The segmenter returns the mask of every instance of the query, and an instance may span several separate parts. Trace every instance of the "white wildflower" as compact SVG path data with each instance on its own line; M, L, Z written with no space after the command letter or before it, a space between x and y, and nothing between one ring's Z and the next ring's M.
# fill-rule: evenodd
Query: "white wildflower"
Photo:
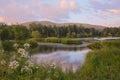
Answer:
M18 51L19 54L20 52L21 57L27 57L28 56L28 52L24 51L26 50L22 48L19 48Z
M5 65L6 63L6 61L5 60L1 60L0 64L1 62L1 65Z
M23 54L21 53L26 53L25 49L21 48L19 48L18 51L18 53Z
M26 48L27 50L30 46L30 44L26 43L24 45L25 50Z
M16 43L12 46L15 48L18 48L19 45Z
M34 67L34 63L30 61L27 62L29 67Z
M21 72L26 72L30 71L30 68L27 66L23 66L25 67L21 68Z
M17 69L15 68L19 67L19 62L15 60L9 63L9 68L12 69Z

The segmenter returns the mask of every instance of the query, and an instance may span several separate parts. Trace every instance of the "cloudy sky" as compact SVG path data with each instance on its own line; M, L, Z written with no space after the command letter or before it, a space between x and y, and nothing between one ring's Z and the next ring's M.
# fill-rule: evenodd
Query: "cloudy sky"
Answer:
M120 26L120 0L0 0L0 22L4 22L10 24L16 23L20 23L30 21L41 21L46 20L56 22L77 22L84 23L95 24L109 26Z

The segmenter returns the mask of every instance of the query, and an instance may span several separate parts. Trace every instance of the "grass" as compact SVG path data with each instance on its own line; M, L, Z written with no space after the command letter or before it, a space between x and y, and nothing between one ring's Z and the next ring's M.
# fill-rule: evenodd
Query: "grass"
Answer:
M109 40L105 41L99 41L91 43L87 46L87 47L91 49L95 49L108 48L108 47L111 48L120 48L120 40Z
M18 52L17 53L17 49L16 51L8 52L5 51L5 52L2 51L2 47L0 50L0 80L73 80L75 75L74 74L72 71L67 72L63 72L61 68L57 66L52 64L50 65L39 65L32 63L34 64L33 66L29 66L30 62L29 64L28 61L29 57L22 57L21 55L24 54L24 49L22 54L20 53L23 51ZM14 63L14 66L13 63L12 64L13 67L9 66L11 65L9 64L14 61L17 61L19 65L15 68L15 67L17 63ZM26 66L28 68L23 68ZM18 50L19 51L19 47ZM26 52L25 53L26 55Z
M106 48L99 50L95 50L91 52L87 55L86 60L83 66L78 73L79 75L80 80L120 80L120 49L115 48L109 49L111 48Z
M82 41L80 40L75 40L68 38L59 38L53 37L50 37L46 38L35 38L33 39L39 42L45 42L52 43L56 43L69 44L73 44L77 45L78 44L82 44Z
M108 40L110 41L94 42L92 43L88 46L92 49L94 49L87 55L86 60L82 67L78 72L77 75L79 75L79 79L82 80L120 80L120 41L118 40Z
M9 56L8 53L4 52L0 48L0 62L4 59L7 63L5 65L1 65L0 63L0 80L120 80L120 41L118 40L109 40L111 41L106 41L94 43L94 46L98 45L96 46L98 47L99 45L97 44L102 44L102 47L95 49L94 49L88 54L87 55L85 62L81 68L75 73L74 73L71 71L67 72L63 72L60 67L59 67L52 65L36 65L35 63L34 67L30 68L30 70L23 72L21 72L21 67L25 65L26 60L24 59L22 59L22 63L20 60L20 65L17 69L13 70L11 70L8 68L9 62L14 54L19 54L16 52L9 52L10 54Z

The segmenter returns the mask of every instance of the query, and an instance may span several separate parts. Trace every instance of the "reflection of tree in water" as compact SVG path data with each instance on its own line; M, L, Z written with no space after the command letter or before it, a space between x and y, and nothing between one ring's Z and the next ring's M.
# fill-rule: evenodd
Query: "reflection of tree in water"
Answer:
M34 61L40 64L44 64L47 63L47 65L52 64L52 63L62 68L62 70L66 72L67 71L71 69L72 70L74 71L72 72L76 72L76 71L80 66L82 63L79 61L75 62L71 62L69 61L70 57L68 54L69 54L69 53L63 51L59 51L49 54L42 54L42 55L38 57L38 59L36 57L34 58L38 60L36 61Z
M74 51L81 50L85 47L61 47L57 46L45 45L39 45L39 48L37 52L46 53L48 53L60 50L69 51L67 50L71 51Z

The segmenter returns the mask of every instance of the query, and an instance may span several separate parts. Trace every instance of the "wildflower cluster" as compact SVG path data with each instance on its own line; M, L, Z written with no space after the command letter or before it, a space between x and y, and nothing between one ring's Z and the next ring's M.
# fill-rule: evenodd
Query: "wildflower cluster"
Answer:
M17 49L19 45L16 43L12 46Z
M9 68L12 69L17 69L15 68L19 67L19 62L15 60L13 62L12 60L9 64Z
M19 68L21 71L21 72L25 71L26 72L30 70L30 66L31 68L34 64L32 62L28 61L28 52L25 50L28 49L30 46L30 44L26 43L24 44L24 48L19 48L19 46L16 42L13 46L14 47L17 49L17 54L13 54L12 58L11 56L11 62L10 60L8 67L9 65L9 69L14 70L16 70L19 66ZM4 64L6 62L3 61L0 63Z
M26 43L24 45L25 50L26 48L27 50L30 46L30 44Z
M21 48L18 49L18 53L19 53L21 57L25 57L25 59L28 55L28 54L25 49Z

